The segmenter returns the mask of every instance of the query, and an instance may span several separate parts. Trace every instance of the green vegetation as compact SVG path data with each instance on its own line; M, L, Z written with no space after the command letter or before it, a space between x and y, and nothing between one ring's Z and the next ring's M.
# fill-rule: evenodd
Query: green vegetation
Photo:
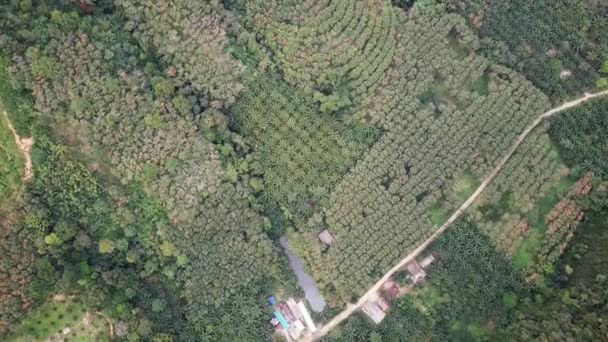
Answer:
M437 226L441 226L442 224L446 222L449 217L450 211L449 209L441 206L438 202L429 208L429 218L432 223Z
M20 325L16 330L15 335L11 340L18 341L42 341L59 336L70 341L110 341L109 328L108 324L104 318L98 314L88 311L78 299L66 298L62 298L61 300L53 299L44 304L29 315Z
M342 177L378 136L378 130L368 125L347 122L341 118L336 118L326 114L318 113L309 97L297 95L297 90L276 80L257 77L249 81L248 91L232 108L238 128L245 138L249 138L254 149L254 162L263 173L267 209L274 222L281 216L298 224L305 223L312 213L328 205L330 191L340 181Z
M8 119L3 113L4 109L0 101L0 191L3 195L0 201L0 210L6 208L13 203L15 195L19 194L22 183L22 179L24 172L24 157L22 153L17 147L15 141L15 137L8 126Z
M606 86L608 9L601 1L363 0L169 1L135 0L13 0L0 3L0 340L254 341L278 339L269 323L272 311L265 302L271 292L280 300L299 293L278 240L283 234L317 282L330 308L316 317L324 321L361 294L397 262L435 232L479 186L528 124L557 101ZM601 286L605 285L603 241L607 160L605 98L560 114L532 133L462 220L431 246L442 258L428 270L427 281L392 303L391 315L376 327L360 314L325 338L330 341L479 340L590 340L605 333ZM32 138L33 177L25 177L27 160L7 123L11 122L21 138ZM327 229L336 240L330 246L321 243L317 234ZM540 302L556 317L570 317L566 323L541 315ZM575 234L582 222L581 238Z
M490 240L481 234L475 224L465 220L456 225L429 248L440 256L441 260L438 264L431 267L428 276L428 286L436 288L445 299L428 310L437 322L435 328L441 336L447 336L459 340L470 340L487 334L489 327L506 325L510 321L509 310L516 298L526 293L521 275L510 266L509 260L495 250ZM421 298L422 306L430 302Z
M423 14L412 18L399 27L402 33L402 41L395 58L395 66L380 86L376 98L367 102L352 117L381 126L384 133L361 160L344 176L331 195L329 207L308 221L316 233L328 227L339 243L325 251L317 246L316 234L307 233L310 228L301 229L300 241L301 251L326 294L344 301L363 293L375 279L432 233L441 216L438 209L431 211L434 222L429 219L429 210L440 205L442 213L454 210L506 151L525 125L546 107L546 99L536 89L507 69L489 64L487 60L473 53L463 62L459 62L447 36L455 31L462 43L474 51L478 43L462 18L452 15ZM429 89L435 89L437 82L442 82L447 90L441 97L450 100L420 110L420 97ZM492 71L489 96L479 96L473 89L462 89L461 84L470 83L483 75L489 67ZM439 198L447 198L447 202L436 204ZM514 93L520 94L515 101Z
M540 230L536 229L531 231L528 236L526 236L518 247L516 253L513 258L513 262L516 267L520 269L523 269L530 265L534 258L535 253L537 252L540 247L542 238L544 232Z
M376 86L383 78L393 59L397 43L397 12L388 0L358 1L354 0L336 1L305 1L299 4L277 0L262 2L246 2L246 16L255 30L262 35L284 76L285 80L308 93L314 94L314 100L319 103L319 110L323 113L337 112L359 102L373 92Z
M582 206L586 211L586 216L584 221L581 226L577 231L577 235L572 245L567 251L564 257L561 261L562 268L569 268L572 270L566 273L569 281L576 284L589 285L594 283L598 275L605 274L606 266L608 262L608 257L606 248L605 248L608 237L608 214L606 210L608 206L608 188L605 184L595 184L595 189L591 195L580 200Z
M551 97L558 99L582 93L584 89L592 88L596 81L597 71L608 56L608 44L605 38L605 33L608 26L608 12L602 1L585 1L573 2L566 0L548 0L530 1L524 0L487 2L482 0L446 1L449 9L469 19L469 23L484 38L481 42L482 52L492 60L521 72L533 83Z
M608 138L605 133L608 128L608 117L606 114L606 109L608 105L608 100L604 99L598 99L598 100L585 104L577 108L572 109L562 115L552 119L549 133L558 146L561 155L565 163L572 167L576 167L579 171L590 171L597 175L605 178L608 177Z
M518 268L522 269L531 265L539 252L544 240L547 228L546 217L562 198L566 196L574 184L574 181L567 177L564 177L556 184L549 189L545 196L537 201L534 206L527 214L528 235L524 237L514 256L514 263Z
M372 336L378 336L380 341L433 340L450 340L463 341L482 340L491 336L495 329L506 327L513 321L512 310L517 304L520 298L527 295L528 290L520 273L513 268L510 261L502 254L495 250L490 240L479 231L475 224L465 219L459 222L435 242L429 249L437 253L441 259L431 266L425 283L416 287L414 293L391 302L391 308L384 321L377 326L360 316L354 316L343 326L331 333L325 341L360 341L366 337L371 341Z
M27 92L17 92L11 85L10 76L8 73L8 69L11 64L10 58L2 53L0 53L0 114L5 111L6 111L10 120L19 136L26 137L31 135L30 129L33 119L32 106L33 106L31 98Z

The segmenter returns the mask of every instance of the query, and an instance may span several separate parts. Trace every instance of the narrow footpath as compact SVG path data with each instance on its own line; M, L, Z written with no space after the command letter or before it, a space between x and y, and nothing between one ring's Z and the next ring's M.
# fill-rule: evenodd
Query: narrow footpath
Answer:
M312 336L308 336L302 339L302 341L312 341L317 340L328 334L331 330L343 322L357 310L360 309L365 302L376 297L383 284L397 271L413 260L449 228L449 226L457 220L477 198L494 179L499 173L517 149L533 129L546 119L554 115L563 111L579 105L594 98L608 95L608 90L592 94L585 93L583 97L574 100L552 109L542 114L529 125L525 129L518 137L508 152L499 163L485 179L477 189L452 215L442 226L425 241L392 268L378 281L358 300L356 304L347 304L345 309L316 331Z
M23 154L25 159L23 181L29 181L32 177L33 173L32 171L31 150L34 143L33 137L26 138L22 138L18 135L13 126L8 116L7 112L4 111L3 114L6 121L9 129L14 136L16 146Z

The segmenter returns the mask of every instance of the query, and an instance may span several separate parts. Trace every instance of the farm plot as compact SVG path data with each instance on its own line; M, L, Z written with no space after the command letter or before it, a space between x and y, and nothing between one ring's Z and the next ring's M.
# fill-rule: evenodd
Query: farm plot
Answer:
M481 230L489 236L499 249L503 250L507 254L513 256L529 230L528 216L534 209L537 202L551 194L564 194L572 183L569 177L570 170L560 161L558 154L546 133L538 130L532 134L511 159L497 178L480 197L476 202L472 215L476 218Z
M572 170L565 165L549 135L542 128L535 131L521 147L495 181L477 201L471 214L476 220L481 229L493 242L500 249L513 258L514 265L535 278L541 274L554 272L552 267L567 245L585 214L575 200L586 195L590 192L593 173L589 172L581 176L577 176L582 170ZM585 109L578 108L569 113L565 113L550 124L550 129L552 133L564 127L562 122L582 119L576 115ZM561 142L568 141L565 134L561 134ZM560 154L570 159L572 155L564 152ZM594 108L590 105L582 108Z
M274 56L287 81L312 93L319 103L321 112L334 112L353 103L358 103L360 99L370 93L374 87L384 76L393 59L397 40L396 26L397 14L390 1L382 0L357 1L353 0L337 1L315 0L304 1L294 6L287 6L276 0L264 3L260 2L248 2L248 12L256 30L262 33L268 46L274 51Z
M260 165L264 176L265 202L266 213L270 216L276 226L284 226L290 221L302 224L317 210L328 203L330 192L348 170L377 138L379 130L371 124L352 123L327 114L319 113L309 97L298 95L297 90L281 81L262 78L258 78L248 87L249 91L240 98L232 109L235 114L237 125L240 131L253 145L256 164Z
M438 18L431 15L420 15L404 23L400 28L402 35L393 67L379 86L373 99L365 99L353 117L379 126L386 132L370 149L366 156L356 164L332 193L328 209L313 218L306 227L300 227L299 251L307 260L320 285L328 295L346 301L365 292L368 285L410 250L433 233L435 225L428 216L431 208L453 209L475 180L483 178L509 148L516 137L530 121L547 107L547 98L516 73L491 63L476 54L478 42L461 16L448 15ZM330 248L322 247L316 242L316 234L327 227L337 240ZM487 93L479 90L480 79L487 83Z
M23 321L14 334L9 340L17 342L26 341L46 341L50 340L57 341L75 342L98 341L111 341L109 322L101 315L90 311L76 298L62 298L58 300L57 298L50 300L30 315Z

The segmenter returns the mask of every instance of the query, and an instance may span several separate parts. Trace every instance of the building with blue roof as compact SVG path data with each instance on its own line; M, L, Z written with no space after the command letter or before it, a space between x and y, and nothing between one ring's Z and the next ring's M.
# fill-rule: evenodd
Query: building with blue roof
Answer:
M287 330L289 327L289 325L287 321L280 311L276 311L275 310L274 315L279 321L283 329Z

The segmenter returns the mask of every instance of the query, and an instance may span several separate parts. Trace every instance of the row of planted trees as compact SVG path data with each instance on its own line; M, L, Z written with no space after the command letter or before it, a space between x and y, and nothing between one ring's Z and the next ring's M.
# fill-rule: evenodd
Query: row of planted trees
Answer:
M597 75L597 71L608 56L608 45L603 37L608 24L608 12L601 2L581 2L573 3L564 0L554 1L536 1L532 3L524 0L518 0L510 3L500 2L488 4L480 0L457 1L444 1L451 10L468 18L470 23L484 38L482 42L482 52L492 60L521 72L535 85L553 99L561 99L583 93L584 89L593 88Z
M365 292L375 279L432 234L437 226L429 219L429 211L462 176L471 172L481 180L510 147L516 137L534 117L545 110L548 101L541 93L512 71L493 65L475 54L477 42L462 18L452 15L435 16L422 14L401 25L403 38L393 67L379 87L375 101L365 102L362 110L353 116L362 120L370 120L384 129L384 133L336 187L330 197L330 202L322 217L314 217L303 231L319 231L327 227L337 240L326 252L304 233L302 239L310 242L303 252L325 290L346 301ZM489 72L488 95L480 95L474 86L462 88L463 84L472 84ZM445 202L446 210L450 211L461 203ZM429 91L432 101L427 100Z
M328 2L312 0L303 2L294 8L274 1L269 4L250 2L246 4L247 14L255 31L262 34L265 42L274 54L274 58L283 73L285 80L310 94L314 94L314 100L319 103L319 110L323 113L336 112L358 103L373 92L377 83L381 80L392 61L397 39L396 25L397 21L397 12L390 2L384 0Z

